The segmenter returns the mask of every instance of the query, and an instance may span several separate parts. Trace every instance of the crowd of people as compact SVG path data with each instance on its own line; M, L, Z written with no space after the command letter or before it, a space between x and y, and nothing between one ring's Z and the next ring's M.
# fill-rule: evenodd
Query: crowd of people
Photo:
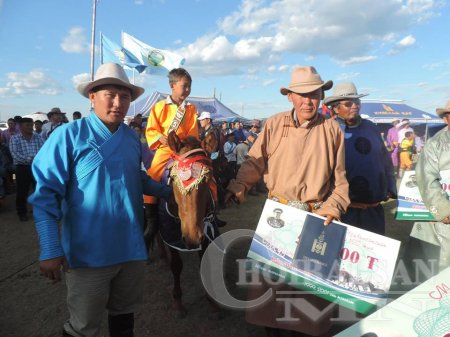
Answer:
M392 164L396 174L399 178L403 177L404 172L414 169L416 163L419 155L424 145L424 140L421 136L417 135L415 131L410 124L409 118L401 120L397 119L392 122L392 126L388 131L386 139L383 139L387 148L390 153Z
M31 165L34 158L44 143L55 129L66 123L70 123L65 114L58 107L54 107L46 115L48 119L43 121L39 119L34 120L29 117L16 116L7 120L7 129L0 131L0 206L6 195L16 193L16 209L20 221L29 221L26 209L26 200L31 190L34 190L35 180L31 172ZM80 111L74 111L72 118L74 121L82 117Z
M138 113L127 125L123 123L130 104L143 93L144 89L131 83L120 64L108 63L100 66L93 80L77 86L79 93L90 100L95 110L84 119L78 111L73 114L74 122L67 123L64 113L58 107L50 110L46 124L27 118L8 119L8 129L1 133L2 151L0 169L7 190L13 185L12 174L16 176L16 208L20 221L27 221L27 199L30 189L35 222L40 242L40 267L42 274L52 280L60 280L64 271L68 292L67 301L70 317L64 325L63 336L95 336L99 329L102 313L107 310L111 336L133 336L134 312L142 299L144 262L148 258L143 229L145 220L154 234L158 229L158 199L169 199L171 189L159 181L173 153L168 144L168 134L174 131L181 140L191 136L201 140L211 133L216 134L217 146L211 155L215 179L209 183L213 198L224 208L232 199L242 204L248 194L265 193L272 200L324 216L324 226L338 220L380 234L385 235L384 201L397 198L397 178L417 164L417 180L426 205L436 217L439 234L444 231L449 242L450 202L439 181L443 171L450 171L449 145L450 137L449 127L443 130L423 145L407 120L395 121L384 140L376 125L360 116L361 95L352 81L335 85L332 95L325 97L325 92L333 87L333 80L324 81L313 66L297 67L292 71L290 83L279 90L292 106L286 111L278 113L265 121L253 120L249 126L239 121L215 121L209 111L199 111L187 101L192 85L191 75L181 67L169 72L170 95L153 106L146 120ZM260 308L246 312L249 323L266 326L269 335L277 337L282 329L317 335L329 330L332 310L314 322L307 319L307 313L296 307L292 314L302 319L295 324L278 320L276 315L282 310L275 297L276 291L293 289L287 285L263 283L249 289L249 296L257 297L274 287L272 299ZM320 310L329 306L328 302L312 295L301 295ZM437 110L437 114L450 126L450 106ZM331 119L317 112L322 101L331 111ZM448 246L440 259L440 267L449 266ZM225 225L215 214L219 226ZM5 196L0 186L0 198Z

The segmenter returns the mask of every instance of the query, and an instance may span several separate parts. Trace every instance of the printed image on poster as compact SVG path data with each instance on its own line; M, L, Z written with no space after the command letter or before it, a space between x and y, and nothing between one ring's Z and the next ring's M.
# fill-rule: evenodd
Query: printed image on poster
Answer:
M418 188L416 175L415 171L405 171L404 175L401 181L398 194L398 206L396 214L396 219L399 220L432 221L436 221L423 202L423 200ZM450 199L450 170L445 170L440 172L441 179L439 180L444 191L446 191Z
M296 268L310 272L318 276L329 279L337 277L339 272L340 257L343 246L347 228L344 226L336 223L332 223L325 227L322 219L307 214L301 233L298 240L298 245L294 255L293 263Z
M275 273L286 283L299 289L311 292L320 297L339 304L361 313L370 313L378 306L383 306L386 302L387 296L393 275L400 245L399 241L339 222L333 221L332 226L341 226L336 228L345 228L336 238L337 242L344 236L343 244L335 261L327 273L313 273L315 266L303 264L299 266L296 256L303 255L299 251L299 238L306 223L316 224L318 229L323 229L325 218L272 200L267 200L264 207L247 256L255 262L254 267L263 272ZM305 247L321 249L314 243L314 239L321 240L314 236Z

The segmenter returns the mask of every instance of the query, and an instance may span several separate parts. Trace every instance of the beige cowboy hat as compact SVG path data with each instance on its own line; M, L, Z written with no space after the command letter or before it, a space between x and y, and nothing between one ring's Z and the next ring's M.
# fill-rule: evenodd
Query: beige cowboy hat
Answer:
M437 108L436 111L437 115L441 118L445 115L450 113L450 101L448 101L446 107L444 108Z
M123 68L119 64L113 63L105 63L100 66L97 70L93 81L82 83L77 86L79 93L88 98L91 91L96 87L103 85L117 85L125 87L131 90L131 101L133 101L143 94L145 90L144 88L131 84Z
M329 105L334 102L350 99L358 99L362 97L369 95L367 94L358 94L355 84L352 82L344 82L346 83L342 83L336 84L335 88L334 88L332 96L326 97L323 102L323 104L328 106Z
M280 91L282 95L286 95L290 92L301 93L299 94L312 92L320 88L323 88L323 90L329 90L333 86L333 82L331 80L324 82L319 75L314 67L310 66L306 66L304 67L297 67L293 69L291 76L291 81L287 87L281 87Z

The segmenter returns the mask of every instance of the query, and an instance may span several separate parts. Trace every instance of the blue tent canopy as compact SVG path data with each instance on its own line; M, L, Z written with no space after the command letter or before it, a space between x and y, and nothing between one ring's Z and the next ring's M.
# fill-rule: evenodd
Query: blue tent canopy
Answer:
M395 120L409 119L412 124L444 124L444 122L437 116L428 113L405 104L401 101L397 101L363 100L361 105L360 114L363 118L378 124L387 123L391 123Z
M234 112L226 106L215 97L188 97L187 101L195 105L199 113L206 111L210 112L214 122L226 121L230 121L234 119L237 119L241 121L248 121L247 119ZM156 102L166 98L169 95L167 94L156 91L151 94L151 95L136 102L134 106L132 104L127 114L129 116L133 116L139 113L144 117L148 116L151 109Z

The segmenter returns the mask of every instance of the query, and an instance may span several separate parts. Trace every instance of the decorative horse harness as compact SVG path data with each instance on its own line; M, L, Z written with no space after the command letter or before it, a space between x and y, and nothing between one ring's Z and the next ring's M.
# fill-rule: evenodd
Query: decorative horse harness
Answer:
M172 155L173 161L169 166L169 178L168 183L169 185L171 180L183 195L189 194L193 189L198 187L202 182L206 182L212 171L212 162L205 151L200 148L191 150L181 155L174 154ZM204 229L203 227L203 232L206 238L212 243L215 238L214 234L217 230L213 224L214 220L215 204L210 188L208 187L211 202L209 204L207 213L203 219ZM179 217L170 210L166 202L166 211L176 222L180 221ZM178 250L185 250L178 247L166 242L168 244L172 247ZM185 249L190 251L203 249L201 244L197 249Z

